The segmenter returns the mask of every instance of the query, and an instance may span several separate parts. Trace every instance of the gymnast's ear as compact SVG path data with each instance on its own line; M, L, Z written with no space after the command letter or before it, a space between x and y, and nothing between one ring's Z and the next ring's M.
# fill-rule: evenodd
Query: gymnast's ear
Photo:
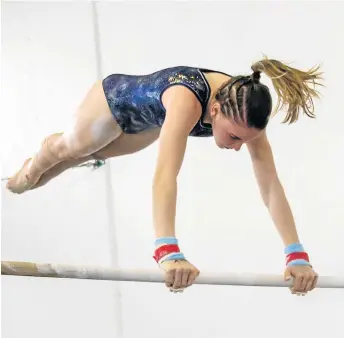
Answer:
M210 107L210 115L212 119L218 117L221 112L221 106L219 102L217 101L215 101Z

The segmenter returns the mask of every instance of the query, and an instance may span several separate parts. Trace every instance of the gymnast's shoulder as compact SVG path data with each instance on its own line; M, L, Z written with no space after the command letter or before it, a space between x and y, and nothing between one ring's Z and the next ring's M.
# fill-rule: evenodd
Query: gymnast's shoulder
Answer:
M193 117L199 119L202 113L202 107L200 102L191 90L186 87L182 85L175 85L166 89L162 95L161 100L163 105L166 110L167 115L172 111L175 116L175 113L182 116L186 111L191 119Z

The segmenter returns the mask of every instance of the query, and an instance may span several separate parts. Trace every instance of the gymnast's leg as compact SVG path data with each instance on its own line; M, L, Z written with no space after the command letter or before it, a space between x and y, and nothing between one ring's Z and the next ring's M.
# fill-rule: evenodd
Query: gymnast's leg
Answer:
M86 162L93 160L105 160L116 157L135 153L144 149L158 139L160 132L160 128L152 129L151 130L129 135L124 133L106 146L93 154L83 158L66 161L61 162L44 173L36 184L29 189L32 190L41 187L48 183L50 180L71 168L74 168L84 164Z
M78 159L65 160L57 164L42 174L39 179L37 183L31 187L30 186L30 190L32 190L40 187L45 185L50 181L56 177L60 175L67 170L71 168L76 168L85 164L85 162L93 160L94 159L91 154L90 156L85 157Z
M122 131L110 111L102 86L102 81L97 81L90 90L74 115L71 124L64 132L50 135L45 138L39 151L31 158L26 160L21 168L14 176L9 178L7 188L14 193L22 193L28 190L36 184L44 173L59 163L64 161L77 160L88 156L103 148L121 135Z

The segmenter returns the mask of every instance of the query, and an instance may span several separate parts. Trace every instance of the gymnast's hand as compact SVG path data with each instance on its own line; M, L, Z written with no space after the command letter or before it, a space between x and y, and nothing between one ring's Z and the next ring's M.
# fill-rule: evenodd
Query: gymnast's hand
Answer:
M306 295L309 291L313 290L316 286L318 278L318 274L313 270L311 266L305 265L296 265L294 266L288 266L285 271L285 280L287 281L293 278L293 282L291 287L289 288L292 294L302 295L302 296Z
M169 288L171 292L182 292L186 288L192 285L195 280L200 273L198 269L186 260L168 260L161 263L160 266L165 272L165 285Z

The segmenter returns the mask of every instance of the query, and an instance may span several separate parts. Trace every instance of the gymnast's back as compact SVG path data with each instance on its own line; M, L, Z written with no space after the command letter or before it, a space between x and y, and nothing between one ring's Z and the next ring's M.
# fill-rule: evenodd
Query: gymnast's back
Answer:
M210 95L210 87L203 73L212 72L220 73L220 72L207 69L184 66L177 66L160 70L150 74L144 75L113 74L103 79L103 87L105 95L111 111L117 122L125 133L130 134L135 134L145 130L161 127L164 121L166 111L162 103L162 95L166 89L174 85L183 85L190 89L196 96L200 102L202 107L202 116L190 133L190 136L194 136L203 137L212 136L212 130L211 126L202 122Z

